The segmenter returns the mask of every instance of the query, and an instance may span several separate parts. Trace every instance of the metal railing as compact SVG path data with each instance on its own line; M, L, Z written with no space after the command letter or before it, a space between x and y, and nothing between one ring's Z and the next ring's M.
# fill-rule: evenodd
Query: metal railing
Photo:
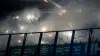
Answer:
M87 56L89 56L89 54L91 46L91 39L93 31L93 30L98 29L100 29L100 28L91 28L89 29L81 29L67 30L55 31L41 32L37 32L23 33L18 33L4 34L0 34L0 36L3 35L9 35L8 42L7 43L6 50L4 51L0 51L1 52L5 52L5 56L8 56L8 51L9 49L12 36L12 35L25 34L24 37L21 50L20 56L23 56L25 47L26 40L27 38L27 34L32 34L39 33L40 35L38 45L37 52L37 56L40 56L40 47L43 34L43 33L47 33L56 32L55 37L53 49L53 56L56 56L56 49L58 36L59 32L70 31L72 31L72 35L70 49L70 56L72 56L73 48L72 49L74 41L75 31L85 30L89 30L89 34L88 43L87 52Z

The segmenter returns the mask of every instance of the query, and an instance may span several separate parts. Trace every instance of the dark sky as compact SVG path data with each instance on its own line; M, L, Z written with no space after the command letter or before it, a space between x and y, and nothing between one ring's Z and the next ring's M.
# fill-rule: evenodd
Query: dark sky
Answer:
M46 5L42 0L40 1L37 0L31 1L17 0L3 0L1 1L0 2L0 8L1 6L0 11L0 17L6 17L4 16L9 14L7 13L12 13L13 12L22 10L27 7L34 7L32 6L37 7L41 9L47 8L46 9L52 8L52 4L49 4L49 2L47 7L47 3Z
M38 4L40 3L39 2L43 3L43 1L41 0L40 1L36 0L30 1L18 0L1 0L0 3L0 7L3 7L1 8L2 12L5 11L7 11L8 9L9 12L13 10L18 10L24 8L26 6L30 6L37 5L42 6ZM89 0L85 1L88 3L91 2L95 2L95 3L99 8L100 6L98 5L100 5L100 4L99 4L100 0ZM55 1L59 2L59 0L58 1L56 0ZM79 0L75 0L77 1ZM34 1L34 5L33 3ZM67 1L68 1L69 0L67 0ZM67 3L67 2L66 1L66 3Z
M36 5L34 6L39 6L41 8L46 7L45 3L44 5L42 0L38 1L38 0L29 1L19 0L1 0L0 3L0 8L1 6L0 11L0 15L2 16L4 14L10 13L14 11L20 10L26 7L32 6ZM98 8L99 6L100 8L100 2L99 4L100 0L86 0L88 1L85 0L87 4L90 3L90 2L94 2ZM54 0L58 2L60 1ZM48 8L50 7L48 6L47 6ZM67 3L66 0L65 2ZM41 4L42 2L42 5L39 4ZM75 0L77 1L79 0ZM67 0L67 1L68 1L69 0ZM33 3L33 1L34 1L34 2ZM51 4L50 3L50 5L51 5ZM88 6L89 5L87 5L87 6Z

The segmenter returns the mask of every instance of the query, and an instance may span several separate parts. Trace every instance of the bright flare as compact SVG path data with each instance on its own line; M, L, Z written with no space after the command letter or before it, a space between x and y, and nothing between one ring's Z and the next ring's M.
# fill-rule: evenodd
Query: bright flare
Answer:
M44 32L45 31L47 31L47 28L45 27L44 26L41 30Z
M41 41L41 44L45 44L45 42L43 41Z
M24 34L19 35L22 36L24 36Z
M81 8L79 11L80 12L82 12Z
M62 8L62 6L61 6L55 2L51 0L49 1L58 8Z
M19 16L16 16L16 19L19 19Z
M72 36L72 31L71 31L67 33L69 35L67 36Z
M48 0L44 0L44 2L48 2Z
M71 27L72 27L72 23L67 24Z
M82 12L82 9L76 9L76 12Z
M36 17L33 15L27 15L27 19L30 20Z
M70 32L64 32L63 34L69 37L73 36L72 35L72 31L68 31Z
M62 15L66 13L68 11L64 9L61 9L59 13L59 15Z
M67 10L64 9L60 11L63 13L66 13Z
M30 20L31 16L29 15L28 14L27 19Z
M18 43L21 43L21 40L18 40Z
M7 31L6 29L6 33L9 33L8 29Z
M20 26L20 30L23 30L24 28L24 26Z
M52 34L50 34L49 37L52 37Z
M15 31L12 32L15 33Z

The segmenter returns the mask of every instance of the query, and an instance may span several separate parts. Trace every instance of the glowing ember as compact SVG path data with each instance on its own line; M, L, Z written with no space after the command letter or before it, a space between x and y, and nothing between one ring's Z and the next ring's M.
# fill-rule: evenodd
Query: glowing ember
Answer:
M50 34L49 37L52 37L52 34Z
M59 15L62 15L66 13L68 11L64 9L61 9L59 13Z
M19 16L16 16L16 19L19 19Z
M47 29L46 27L42 27L42 29L41 29L43 32L48 30Z
M20 30L23 30L24 28L24 26L20 26Z
M15 31L12 32L15 33Z
M6 33L9 33L8 29L7 31L6 29Z
M41 41L41 44L45 44L45 42L43 41Z
M21 40L18 40L18 43L21 43Z
M44 2L48 2L48 0L44 0Z
M72 27L72 23L67 24L71 27Z
M33 15L27 15L27 19L29 20L35 18L35 16Z

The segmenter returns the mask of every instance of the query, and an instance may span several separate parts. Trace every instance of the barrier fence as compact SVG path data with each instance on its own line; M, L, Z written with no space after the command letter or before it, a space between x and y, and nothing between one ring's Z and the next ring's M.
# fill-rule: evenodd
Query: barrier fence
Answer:
M5 55L3 56L75 56L73 53L74 49L75 49L76 51L75 46L80 45L78 44L74 44L75 35L76 31L80 31L85 30L89 32L88 37L88 42L86 44L87 46L88 47L83 47L85 44L85 43L80 43L81 47L86 48L86 51L84 55L81 53L79 56L83 56L81 55L86 56L99 56L99 51L96 51L98 52L94 55L92 55L90 54L91 50L92 46L91 48L92 44L94 45L96 44L93 44L92 39L94 30L99 30L100 28L91 28L89 29L82 29L68 30L55 31L41 32L37 32L23 33L19 33L5 34L0 34L0 36L6 35L10 35L9 36L7 43L6 50L2 51L0 51L1 53L4 52L5 52ZM44 46L49 46L47 47L53 51L48 51L48 50L46 51L50 54L46 54L45 52L45 55L41 55L41 47L43 47L42 43L41 45L43 34L46 33L53 33L54 32L55 33L54 44L52 45L47 44L45 45L44 43ZM58 37L60 32L65 32L66 31L71 31L72 32L71 41L70 39L70 44L66 44L60 45L58 46L57 43L59 37ZM35 46L37 47L33 46L25 46L28 33L29 34L39 34L39 40L37 45ZM22 46L14 47L10 46L11 41L12 37L12 35L19 35L20 34L24 34L23 43L22 41ZM33 48L37 50L33 52L36 54L26 55L25 55L25 51L27 53L29 50L29 48L32 48L35 47ZM58 48L57 50L57 47L60 47L62 46L66 46L65 47L63 47L63 53L63 55L60 55L59 52L62 52L58 50L62 50L62 49ZM13 49L13 51L16 50L17 51L17 55L16 52L13 52L13 54L12 54L12 50L10 54L10 49ZM96 46L94 50L93 48L95 54L96 48L99 50L99 48L97 47ZM67 46L67 48L69 51L68 52L65 50L64 49L65 48L66 48ZM99 41L95 42L98 43L99 46ZM18 49L15 48L19 48L20 50L20 52ZM80 50L78 49L77 50L78 51ZM18 50L19 52L19 53L18 55ZM82 51L80 51L80 52L84 52ZM66 52L68 53L64 53L65 52ZM78 48L80 47L76 47ZM31 51L30 53L32 53ZM75 55L77 56L79 55Z

